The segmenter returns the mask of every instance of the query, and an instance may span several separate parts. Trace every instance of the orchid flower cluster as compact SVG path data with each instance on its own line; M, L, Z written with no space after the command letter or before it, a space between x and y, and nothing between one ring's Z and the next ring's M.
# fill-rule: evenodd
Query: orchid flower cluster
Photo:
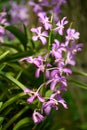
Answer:
M66 2L66 0L48 0L50 1L46 0L39 0L35 1L30 1L27 3L31 6L33 6L33 11L37 14L41 12L41 13L44 12L44 13L48 12L48 14L52 14L53 11L54 14L54 20L57 21L58 21L59 18L58 17L61 12L61 8L62 4L65 4ZM46 10L47 10L47 11L46 12Z
M61 20L58 20L57 23L53 24L53 20L49 20L49 18L43 13L39 13L38 17L41 24L42 25L36 28L31 28L31 32L35 33L34 34L32 37L32 40L35 41L41 42L42 46L48 48L42 53L44 54L40 55L37 57L32 56L26 57L20 60L20 62L23 61L25 61L29 63L30 64L34 64L36 67L35 77L38 78L43 74L44 78L44 79L43 83L39 86L37 90L35 89L34 91L28 88L26 88L23 92L29 96L27 100L28 104L33 104L34 101L39 102L37 103L42 105L37 105L37 107L34 111L33 114L32 118L33 116L34 123L38 124L39 123L45 119L46 115L49 115L52 109L58 110L60 103L66 109L68 108L66 103L62 96L62 92L65 92L67 89L67 77L69 77L72 73L72 69L70 68L70 64L71 66L75 66L76 62L75 61L76 52L81 51L83 44L79 43L80 44L76 44L76 40L78 40L80 35L78 31L77 33L76 30L72 28L71 27L67 28L68 22L67 17L65 17ZM49 96L45 96L47 91L51 91L50 92ZM62 41L58 39L60 35L61 38L62 37L63 40ZM53 43L51 39L53 35ZM42 2L44 1L39 1ZM56 39L55 37L56 35Z
M41 12L46 13L46 8L48 13L48 14L52 14L53 11L54 13L54 20L57 21L58 21L58 16L61 12L61 8L62 4L66 3L66 0L55 0L57 1L53 0L48 1L46 0L39 0L35 1L30 1L27 3L29 6L33 6L33 11L37 14L39 14ZM24 2L25 4L24 0L22 0L19 5L18 3L14 1L10 1L11 8L10 8L9 12L11 19L11 23L14 24L20 24L21 22L26 25L30 24L29 23L29 16L28 11L29 13L28 6L25 6Z
M17 2L13 1L11 1L9 2L11 7L8 12L8 13L10 16L10 20L11 21L7 22L7 17L6 19L7 15L6 9L5 10L3 6L3 9L6 11L1 12L0 15L0 42L4 42L4 36L6 36L9 40L13 40L14 38L14 36L9 31L5 31L4 27L2 26L7 26L11 24L13 24L17 26L18 24L19 28L21 28L20 24L21 26L23 24L27 26L29 25L29 18L28 9L24 3L24 1L22 0L19 5ZM8 7L4 7L6 8Z
M10 7L9 13L11 17L11 23L14 24L18 24L22 23L26 25L30 24L29 23L29 18L28 9L25 5L23 0L19 3L21 4L18 4L18 3L14 1L10 1L11 9Z
M7 14L4 10L4 12L0 12L0 42L4 42L4 39L3 38L5 34L5 30L3 26L8 26L10 24L6 21L8 20L6 18Z

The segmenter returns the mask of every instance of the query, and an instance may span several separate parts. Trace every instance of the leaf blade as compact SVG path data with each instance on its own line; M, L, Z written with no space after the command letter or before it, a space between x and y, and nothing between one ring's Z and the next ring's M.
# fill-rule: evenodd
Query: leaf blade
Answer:
M18 38L18 39L22 44L25 50L26 50L26 46L28 41L27 36L16 27L12 25L8 26L6 26L5 29L9 31L17 38Z

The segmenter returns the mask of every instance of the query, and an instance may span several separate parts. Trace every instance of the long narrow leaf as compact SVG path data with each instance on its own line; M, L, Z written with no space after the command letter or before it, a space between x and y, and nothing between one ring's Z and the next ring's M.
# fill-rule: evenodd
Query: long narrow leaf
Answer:
M13 61L17 61L17 60L22 58L25 57L29 56L33 54L33 52L27 51L25 52L21 52L14 54L8 56L4 58L0 61L0 63Z
M79 72L76 71L72 73L74 74L83 76L87 76L87 73L83 72Z
M87 89L87 84L74 80L68 80L69 82L74 84L74 85L84 89Z
M3 102L0 102L0 109L2 106Z
M19 46L18 48L18 44L14 44L16 45L12 44L4 43L0 45L0 47L5 47L12 48L18 51L22 51L22 50Z
M3 70L6 65L7 64L0 64L0 71Z
M0 117L0 127L4 119L4 117Z
M13 77L10 75L4 72L0 71L0 75L4 77L16 85L23 90L26 88L25 86Z
M5 125L3 129L3 130L7 130L8 127L16 120L25 112L29 109L29 106L27 106L25 107L15 115L6 123L8 124L5 124Z
M19 93L21 94L18 94L15 96L11 98L4 103L0 109L0 112L6 108L6 107L10 105L14 102L18 100L20 98L26 95L23 93Z
M7 56L10 51L9 50L5 52L1 55L0 56L0 60Z
M14 33L14 37L15 35L18 39L23 45L25 50L26 50L26 46L28 41L27 42L27 38L26 35L17 28L17 27L10 25L11 26L6 26L5 29L6 29L12 33L13 35Z
M27 118L24 118L17 123L13 129L14 130L20 130L18 129L28 124L28 126L32 123L30 118L26 117Z

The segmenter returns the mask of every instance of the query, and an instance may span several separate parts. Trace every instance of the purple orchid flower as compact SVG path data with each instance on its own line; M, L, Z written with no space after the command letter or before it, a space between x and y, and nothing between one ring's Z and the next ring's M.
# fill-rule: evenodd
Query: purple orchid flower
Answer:
M60 95L56 92L57 93L55 93L51 95L49 100L48 101L43 103L42 107L42 111L41 109L42 113L46 113L44 114L49 115L51 111L52 108L55 108L53 109L58 110L58 105L59 103L62 104L65 109L67 109L67 106L64 100L65 99L62 99Z
M34 112L32 117L35 124L37 124L43 121L44 120L44 116L42 115L38 112L34 111Z
M66 3L66 0L58 0L58 3L60 6L64 3Z
M4 42L4 40L5 30L3 26L1 26L1 25L8 26L9 24L7 21L6 17L7 13L5 12L1 12L0 14L0 42Z
M45 59L40 56L36 57L38 58L33 58L31 55L30 57L26 57L21 59L20 61L24 61L24 60L28 62L29 63L33 64L37 67L35 75L36 78L39 78L40 74L40 72L44 72L45 66L43 63L44 60ZM48 71L46 71L47 73L46 72L47 76L49 74Z
M44 116L42 115L49 115L52 109L58 110L59 108L59 104L60 104L66 109L68 108L66 103L64 99L62 97L62 92L68 91L67 90L67 81L66 77L70 75L72 72L73 71L69 68L68 67L69 63L71 65L75 65L75 56L77 52L77 51L81 51L82 47L82 44L75 44L75 39L76 41L79 37L79 33L77 32L73 29L69 28L67 30L64 43L59 43L61 42L56 39L54 39L54 42L51 47L53 48L49 51L45 51L46 56L39 56L36 58L32 57L32 56L21 59L20 61L22 61L24 60L31 64L34 64L36 67L36 71L35 75L37 78L41 76L40 75L41 72L45 74L44 76L46 76L45 79L44 83L42 83L38 89L34 91L27 88L24 91L24 93L29 95L29 97L27 100L27 101L30 105L36 98L36 102L35 102L37 105L37 99L42 104L41 111L39 108L39 112L35 111L34 110L33 117L34 123L38 124L39 123L44 120ZM66 0L55 0L57 1L52 0L48 1L44 0L40 0L36 2L30 2L31 5L34 6L35 12L36 10L38 17L39 15L39 20L43 25L45 29L45 30L49 30L48 33L52 28L52 26L49 20L49 19L44 11L44 7L47 7L46 3L50 4L50 12L52 12L52 7L54 11L54 15L55 15L57 11L61 11L60 8L60 7L63 2L65 3ZM36 34L31 38L35 41L40 40L44 46L46 44L47 40L46 38L48 37L47 31L41 31L44 29L41 27L36 27L38 28L33 28L32 27L31 32L34 32ZM58 20L58 21L54 30L54 32L58 32L61 35L65 34L64 33L64 28L65 26L68 22L65 16L62 20ZM52 93L48 96L44 98L40 95L40 89L45 86L47 87L48 85L48 90L49 92L49 88ZM39 6L35 6L39 1ZM41 11L40 9L41 6ZM53 8L56 7L55 9Z
M66 65L69 64L74 66L75 64L75 56L77 51L81 51L82 49L83 44L75 44L73 42L71 47L67 47L67 53L65 63Z
M69 68L63 68L63 72L68 76L70 76L72 74L72 70Z
M70 41L74 41L78 39L79 39L79 37L80 33L75 31L75 29L68 28L67 31L66 41L68 41L66 43Z
M63 35L64 28L64 24L65 25L69 22L65 19L67 18L65 16L61 21L59 20L56 25L57 26L54 30L54 32L57 32L61 35Z
M40 56L37 57L39 58L35 58L34 63L37 67L35 76L36 76L38 79L40 75L40 71L43 72L44 72L45 66L43 63L43 58Z
M3 36L5 34L5 30L1 25L0 27L0 36Z
M59 90L57 91L50 96L50 99L56 101L58 103L62 104L65 109L67 109L67 106L65 101L61 96L61 92Z
M46 11L45 10L45 8L48 8L48 13L52 14L53 12L54 14L54 19L53 17L54 21L56 21L57 22L59 18L58 17L58 16L61 12L61 5L67 2L65 1L67 0L49 0L51 1L44 0L40 0L36 2L33 0L34 1L29 1L29 5L32 6L33 6L33 10L38 16L38 13ZM48 7L49 5L49 9Z
M58 70L60 75L62 76L64 72L68 77L71 73L72 75L72 70L71 69L66 67L64 62L60 62L58 65Z
M51 0L51 5L50 3L51 7L50 13L52 14L52 11L54 13L54 17L53 18L56 23L59 19L59 17L58 17L61 12L61 5L67 2L65 1L67 0L55 0L57 1Z
M39 13L38 16L39 16L39 20L44 26L46 30L50 30L49 29L51 30L52 29L52 25L49 20L50 19L46 16L47 15L43 13Z
M4 41L3 36L0 36L0 42L3 43Z
M82 51L83 44L82 43L76 44L72 43L72 47L71 50L72 48L72 53L74 53L74 54L79 51Z
M75 62L76 64L75 59L75 54L70 53L72 52L67 52L67 54L65 62L66 65L71 64L69 65L75 66Z
M60 83L65 86L67 86L67 82L65 77L64 76L60 76L59 70L54 70L51 72L51 76L49 77L51 77L48 82L51 82L50 89L54 91L55 91L55 86L59 83Z
M14 24L20 24L18 23L22 22L26 25L30 24L29 23L29 19L28 8L24 5L24 1L20 1L22 2L19 4L16 3L18 2L12 1L10 2L11 8L9 12L9 13L11 17L11 23Z
M39 28L32 28L31 31L36 33L36 36L33 36L32 38L34 41L41 40L42 44L45 45L46 43L46 37L48 37L48 35L47 31L41 32L42 27L37 27Z
M29 5L34 7L33 10L35 13L42 12L43 10L39 3L38 4L32 1L29 1L28 3Z
M52 51L51 49L50 54L53 54L51 55L55 57L55 59L62 59L62 52L67 50L65 48L62 43L61 45L60 42L56 39L53 41L56 43L52 44Z
M3 37L5 34L5 30L1 25L0 27L0 42L3 43L4 41Z
M44 102L45 100L44 99L37 91L35 92L27 88L24 90L25 95L26 94L30 94L32 96L28 98L27 101L30 105L36 98L38 98L40 102Z
M67 87L63 85L61 85L58 89L61 93L62 91L65 92L67 91Z
M23 58L19 61L27 61L29 63L34 63L34 58L31 56Z
M6 12L1 12L0 15L0 24L7 26L10 24L8 23L6 18L7 14Z
M51 111L52 108L56 108L54 109L58 110L58 105L57 107L58 103L57 104L56 100L51 100L51 99L48 101L43 103L42 108L42 113L46 113L44 114L49 115Z

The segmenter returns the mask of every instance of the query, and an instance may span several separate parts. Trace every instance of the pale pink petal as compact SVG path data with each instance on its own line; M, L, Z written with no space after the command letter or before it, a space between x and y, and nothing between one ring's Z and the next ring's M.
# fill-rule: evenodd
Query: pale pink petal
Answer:
M46 38L42 36L41 35L40 40L41 40L43 45L47 44L46 43Z
M38 78L40 77L40 69L36 69L35 77Z
M30 105L34 100L36 97L35 95L32 96L27 99L27 101Z
M65 109L69 108L67 106L67 105L63 99L60 99L58 102L62 104Z
M39 94L37 96L40 102L44 102L45 101L43 97Z
M37 41L38 40L38 36L34 36L33 35L32 40Z

